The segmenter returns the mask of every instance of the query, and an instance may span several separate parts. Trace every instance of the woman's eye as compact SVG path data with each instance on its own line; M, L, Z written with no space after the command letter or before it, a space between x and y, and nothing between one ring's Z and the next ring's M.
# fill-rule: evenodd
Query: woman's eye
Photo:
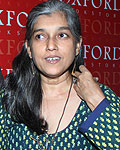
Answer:
M39 34L34 37L38 40L42 40L45 39L45 36L41 34Z
M57 36L60 38L67 38L69 36L65 33L61 33Z

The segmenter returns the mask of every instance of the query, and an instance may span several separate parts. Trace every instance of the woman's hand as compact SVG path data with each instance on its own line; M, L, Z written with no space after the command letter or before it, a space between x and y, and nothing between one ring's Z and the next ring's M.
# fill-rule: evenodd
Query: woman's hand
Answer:
M87 102L88 105L91 110L93 111L97 106L105 97L102 91L97 83L94 79L92 75L88 69L83 65L81 65L80 68L81 73L79 72L75 72L75 75L78 79L76 84L74 84L74 88L76 91L79 97L80 97Z

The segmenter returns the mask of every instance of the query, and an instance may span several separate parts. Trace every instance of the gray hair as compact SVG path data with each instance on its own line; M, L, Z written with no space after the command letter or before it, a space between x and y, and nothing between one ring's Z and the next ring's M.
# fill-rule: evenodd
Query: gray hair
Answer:
M27 19L26 30L26 34L25 41L26 39L29 43L32 36L33 30L33 28L35 23L40 15L49 15L53 13L54 12L58 11L62 12L65 16L69 27L71 32L75 38L75 41L78 42L80 41L81 31L80 21L78 16L74 8L70 7L72 6L64 2L56 0L48 0L48 1L41 3L35 6L30 12Z

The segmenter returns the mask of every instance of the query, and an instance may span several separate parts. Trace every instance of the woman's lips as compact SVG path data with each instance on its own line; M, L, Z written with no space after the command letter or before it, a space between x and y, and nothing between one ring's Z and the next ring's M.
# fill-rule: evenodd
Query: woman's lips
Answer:
M50 57L46 57L45 59L48 63L53 64L55 64L60 61L61 57L57 56L48 56Z

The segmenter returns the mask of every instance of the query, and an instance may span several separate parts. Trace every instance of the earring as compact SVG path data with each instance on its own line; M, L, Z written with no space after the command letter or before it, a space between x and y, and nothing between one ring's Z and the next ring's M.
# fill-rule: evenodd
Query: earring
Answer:
M31 58L31 65L33 78L34 78L35 75L34 68L33 60Z

